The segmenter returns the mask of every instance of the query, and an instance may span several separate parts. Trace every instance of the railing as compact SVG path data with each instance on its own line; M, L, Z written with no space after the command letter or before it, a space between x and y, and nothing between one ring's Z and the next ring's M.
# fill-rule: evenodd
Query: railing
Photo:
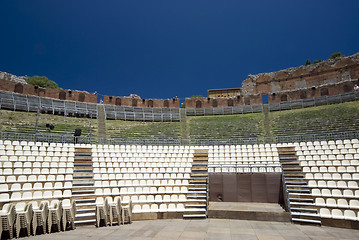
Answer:
M236 162L232 164L208 164L208 169L212 169L215 171L208 172L212 174L219 173L263 173L268 172L267 169L269 168L273 168L273 172L279 172L274 170L276 169L274 168L279 168L282 166L278 163L279 164L272 163L252 164L239 164L239 162ZM263 170L264 169L266 171L261 171L261 169Z
M302 108L317 106L334 104L346 102L359 100L359 91L352 92L344 93L336 95L325 96L303 99L287 101L276 103L268 103L268 111L275 111L288 110ZM185 108L186 114L188 116L194 116L217 115L236 114L257 113L262 112L263 108L262 104L258 105L248 105L233 107L211 108Z
M38 110L53 114L61 114L88 117L97 117L97 103L87 103L72 101L33 96L9 92L4 91L0 91L0 109L10 109L8 110L34 112ZM136 121L160 121L165 122L180 121L180 108L143 108L108 105L104 105L107 119L116 119ZM335 95L296 100L268 104L268 111L278 111L333 104L359 100L359 91L355 91L346 93ZM248 105L232 107L212 108L185 108L185 115L190 116L222 115L231 114L235 114L258 113L263 111L263 104L256 105Z
M224 145L234 145L257 144L273 144L284 143L307 142L337 140L354 139L359 139L359 131L350 131L346 132L338 132L313 134L282 136L269 137L247 138L221 139L148 139L126 138L104 138L85 136L75 137L71 135L58 135L41 133L41 134L10 132L0 132L0 140L28 141L66 143L73 143L77 140L77 143L90 144L128 145L162 145L173 146L178 145L201 146Z

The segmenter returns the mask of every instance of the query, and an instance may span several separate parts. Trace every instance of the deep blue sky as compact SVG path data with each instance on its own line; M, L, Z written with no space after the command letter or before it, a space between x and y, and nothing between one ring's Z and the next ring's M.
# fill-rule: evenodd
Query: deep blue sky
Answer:
M137 93L143 98L170 98L176 96L182 98L194 95L207 95L207 89L240 87L243 80L250 74L279 70L290 67L303 65L308 57L311 60L328 58L331 53L339 51L346 55L351 55L359 51L359 0L337 1L326 0L296 1L183 0L179 1L167 0L107 0L103 1L83 0L63 1L1 0L0 5L0 71L6 71L18 75L44 75L58 83L60 87L67 89L84 90L108 95L127 96L131 93Z

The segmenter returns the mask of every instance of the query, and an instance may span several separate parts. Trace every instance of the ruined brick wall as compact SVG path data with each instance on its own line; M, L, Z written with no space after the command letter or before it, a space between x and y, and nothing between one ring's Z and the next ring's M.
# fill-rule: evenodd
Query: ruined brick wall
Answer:
M180 107L180 103L179 99L175 98L171 99L144 99L132 97L126 97L108 96L104 96L103 100L105 105L106 104L120 106L136 107L145 108L178 108Z
M209 98L211 97L205 98L204 97L198 98L186 98L185 101L185 107L188 108L203 108L224 107L231 107L245 105L244 100L245 99L240 96L236 96L238 97L218 98Z
M309 98L330 95L334 95L343 93L353 91L354 85L358 83L359 73L359 53L352 56L334 59L311 65L294 68L285 69L277 72L265 73L254 75L249 75L247 79L242 84L242 93L245 99L247 97L251 98L250 104L255 104L262 101L261 94L268 94L269 103Z
M33 85L20 83L20 82L11 81L3 79L0 79L0 90L18 93L22 94L53 98L58 99L64 100L81 101L79 102L97 103L98 95L82 91L67 90L61 89L41 88Z

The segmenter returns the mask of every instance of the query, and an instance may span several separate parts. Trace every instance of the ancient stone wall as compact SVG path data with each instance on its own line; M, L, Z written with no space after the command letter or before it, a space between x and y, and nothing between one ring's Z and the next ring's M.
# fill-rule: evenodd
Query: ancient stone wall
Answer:
M39 87L29 84L24 84L16 81L12 81L3 79L0 79L0 90L18 93L43 97L56 98L54 99L68 100L84 102L93 103L97 103L98 95L94 94L83 91L79 91L59 89L43 88Z
M211 97L205 98L203 97L199 98L195 97L191 98L186 98L185 101L185 107L188 108L204 108L225 107L231 107L244 105L244 99L240 96L236 96L238 97L218 98L209 98Z
M178 108L180 107L180 103L179 99L175 98L171 99L142 99L138 97L126 97L108 96L104 96L103 100L105 105L106 104L120 106L136 107L145 108Z
M251 98L250 103L251 104L261 103L261 98L262 94L268 94L269 103L274 103L278 102L316 97L328 95L333 95L353 91L354 85L358 83L359 73L359 53L352 56L334 59L315 64L282 70L277 72L265 73L254 75L249 75L247 79L242 84L242 93L245 99L247 97Z

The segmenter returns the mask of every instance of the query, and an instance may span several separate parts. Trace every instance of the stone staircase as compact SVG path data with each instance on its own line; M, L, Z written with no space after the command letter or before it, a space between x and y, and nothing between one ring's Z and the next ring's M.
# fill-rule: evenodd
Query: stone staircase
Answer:
M186 212L183 216L183 219L200 219L207 218L208 204L208 150L195 150L192 164L191 177L189 184L187 196L187 201L185 205Z
M320 216L317 211L314 200L311 194L311 189L309 188L296 155L295 149L291 147L287 147L283 148L278 148L279 158L282 166L283 174L283 182L285 193L285 198L287 202L288 209L291 215L291 219L293 223L316 225L321 225Z
M97 106L97 110L98 128L98 136L102 138L106 138L106 119L104 105L102 104L98 104Z
M76 203L76 209L75 224L95 224L95 206L94 183L93 177L92 154L92 148L77 148L76 146L75 151L74 168L72 196Z

